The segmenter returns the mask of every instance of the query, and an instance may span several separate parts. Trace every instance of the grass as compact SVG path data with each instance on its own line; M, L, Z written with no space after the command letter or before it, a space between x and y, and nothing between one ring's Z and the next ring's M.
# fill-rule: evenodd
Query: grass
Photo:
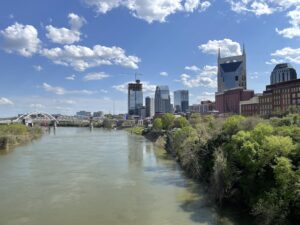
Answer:
M8 150L10 147L26 143L34 139L39 138L42 134L42 129L38 127L35 127L31 128L21 124L11 124L9 125L1 125L0 128L0 149Z

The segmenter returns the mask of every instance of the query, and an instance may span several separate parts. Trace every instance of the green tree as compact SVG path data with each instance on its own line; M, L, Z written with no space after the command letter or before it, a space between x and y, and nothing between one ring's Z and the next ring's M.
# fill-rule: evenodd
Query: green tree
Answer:
M163 130L162 129L163 125L162 124L162 119L160 118L156 118L153 123L153 129L157 131Z
M189 123L185 117L178 117L180 118L176 118L174 122L174 126L177 128L183 128L189 126Z
M239 124L246 119L245 118L245 117L239 115L237 116L232 116L226 119L226 120L223 126L223 130L225 134L230 136L238 132L239 130Z
M167 113L163 115L161 119L162 121L162 126L164 130L169 130L173 127L174 123L175 117L174 115L170 113Z

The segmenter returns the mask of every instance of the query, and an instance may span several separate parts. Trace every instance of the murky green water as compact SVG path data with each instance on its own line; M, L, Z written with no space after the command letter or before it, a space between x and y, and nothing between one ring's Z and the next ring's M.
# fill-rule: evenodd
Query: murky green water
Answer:
M123 131L108 131L100 129L96 129L92 132L84 128L58 128L56 134L46 135L41 139L25 146L19 147L9 154L0 156L0 225L158 225L227 224L241 225L246 223L246 218L236 218L235 213L230 211L230 216L221 216L207 203L205 195L200 186L185 176L177 164L166 156L163 151L154 148L153 144L142 137L133 135Z

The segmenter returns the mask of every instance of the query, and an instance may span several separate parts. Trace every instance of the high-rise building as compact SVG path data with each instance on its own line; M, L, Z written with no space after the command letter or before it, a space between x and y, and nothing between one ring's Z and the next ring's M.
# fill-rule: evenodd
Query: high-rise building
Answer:
M158 86L156 87L155 98L155 113L171 113L172 111L171 107L171 103L170 94L168 86Z
M293 80L297 79L297 75L296 71L290 64L286 63L281 63L283 64L277 64L274 69L271 75L270 80L271 85L281 82L290 81L288 80Z
M76 116L79 117L91 117L92 115L92 113L90 112L84 111L80 111L76 113Z
M138 115L139 113L139 108L143 107L143 97L142 82L141 84L140 80L136 80L136 83L129 83L128 86L128 114L131 115Z
M230 89L242 87L243 89L247 89L246 61L246 57L245 48L243 48L243 54L241 55L222 58L221 57L221 49L219 49L218 60L218 93L220 93Z
M189 109L189 91L187 90L179 90L174 92L174 104L175 112L178 113L182 112L186 113Z
M154 98L148 97L145 98L146 110L146 117L153 117L155 115L155 111Z
M93 115L93 117L97 117L98 118L103 117L103 115L104 115L102 111L97 111L99 112L94 112Z
M266 90L263 92L262 96L259 96L259 105L260 115L268 117L268 116L280 114L287 112L287 111L296 109L299 110L300 106L300 79L297 79L297 74L294 68L290 65L285 63L286 64L280 64L276 65L270 77L271 84L266 86Z

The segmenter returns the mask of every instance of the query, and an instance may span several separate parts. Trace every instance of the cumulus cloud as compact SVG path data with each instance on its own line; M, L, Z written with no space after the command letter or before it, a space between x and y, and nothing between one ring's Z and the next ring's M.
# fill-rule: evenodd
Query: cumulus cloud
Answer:
M139 57L129 55L128 57L122 48L113 46L114 47L109 47L98 45L96 45L92 48L87 47L78 45L66 45L62 48L58 48L60 47L49 49L42 49L41 54L51 60L56 64L73 67L74 69L79 71L83 71L89 68L104 65L120 65L128 68L137 69L140 61Z
M99 72L97 73L90 73L85 76L84 76L83 80L86 81L102 80L102 79L110 77L111 76L103 72Z
M210 2L208 1L201 2L200 0L184 0L186 1L178 0L83 0L86 4L90 6L95 7L98 13L106 13L114 8L121 6L128 8L133 16L137 18L145 20L149 23L153 23L155 21L161 22L165 22L167 17L177 12L181 11L192 12L198 9L204 11L210 6Z
M197 87L201 87L216 88L217 86L217 76L216 78L217 72L217 68L216 66L212 66L206 65L201 69L195 66L191 68L193 69L192 71L197 73L197 75L196 76L192 76L188 74L185 73L180 75L180 82L185 86L191 88Z
M272 4L272 2L276 2L277 0L227 0L227 2L229 2L231 6L232 11L236 12L237 13L245 13L249 12L254 14L258 16L264 15L268 15L274 13L277 9L278 11L278 4ZM285 1L285 0L281 0L283 1Z
M81 34L80 30L82 26L87 22L84 18L77 15L71 12L68 16L71 29L65 28L66 27L61 28L57 28L51 25L46 26L47 33L46 36L49 39L54 43L63 44L72 44L76 42L80 41Z
M14 105L14 103L10 100L4 97L0 97L0 105Z
M1 47L7 52L10 53L16 53L23 56L28 57L29 57L38 52L40 48L40 44L41 42L39 38L38 37L38 32L36 28L34 26L30 25L25 25L18 23L16 23L0 31L0 35L3 40L3 43Z
M118 85L114 85L113 88L116 89L116 90L126 94L127 92L128 94L128 84L131 83L135 83L135 81L131 81ZM142 82L143 86L143 92L149 92L151 93L155 92L156 86L157 85L154 85L147 81L144 81Z
M164 77L168 76L168 73L166 72L162 72L161 71L160 76L166 76Z
M290 18L289 23L292 25L289 27L285 28L281 30L280 31L277 27L276 29L276 32L280 35L281 35L286 38L291 38L289 39L296 37L300 37L300 6L297 6L295 9L288 12L287 15Z
M71 81L75 80L76 76L77 75L71 75L69 76L68 76L64 79L68 80L72 80Z
M300 48L296 48L287 47L277 50L273 53L271 55L273 58L266 64L275 64L279 63L288 62L298 64L300 64Z
M240 55L242 54L241 49L241 47L239 43L235 42L230 39L224 38L226 39L220 40L210 40L205 44L198 46L200 50L204 53L211 54L218 54L219 48L221 52L221 54L224 57L236 55Z
M231 9L237 13L253 13L258 16L263 15L267 15L272 14L276 12L287 12L287 17L289 18L289 22L290 26L282 29L277 28L275 29L278 34L286 38L300 37L300 1L298 0L226 0L231 4Z
M57 95L74 94L85 94L89 95L97 93L96 91L84 90L86 89L80 90L68 90L62 87L58 87L52 86L46 83L43 83L42 88L47 92L49 92Z

